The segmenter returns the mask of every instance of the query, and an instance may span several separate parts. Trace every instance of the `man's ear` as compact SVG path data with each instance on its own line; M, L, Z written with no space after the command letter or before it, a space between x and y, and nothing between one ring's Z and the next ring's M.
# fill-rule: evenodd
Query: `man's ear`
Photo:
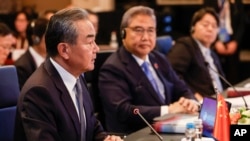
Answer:
M57 47L59 55L63 58L66 59L70 58L69 57L70 50L70 46L66 43L59 43Z

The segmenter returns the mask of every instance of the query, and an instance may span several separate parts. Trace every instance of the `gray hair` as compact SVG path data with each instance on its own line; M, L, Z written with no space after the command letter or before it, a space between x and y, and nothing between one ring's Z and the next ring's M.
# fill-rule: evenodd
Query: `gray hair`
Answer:
M137 15L142 14L151 16L155 21L156 24L156 17L153 9L149 7L143 6L135 6L127 10L124 14L122 18L120 29L122 30L127 27L130 22L131 18L132 18Z
M84 20L88 20L88 13L86 10L79 8L65 8L67 9L63 9L55 13L51 18L48 24L48 26L45 35L46 48L48 56L54 56L58 54L57 47L57 45L61 42L65 42L71 44L75 44L78 36L78 33L74 23L76 22L74 21Z

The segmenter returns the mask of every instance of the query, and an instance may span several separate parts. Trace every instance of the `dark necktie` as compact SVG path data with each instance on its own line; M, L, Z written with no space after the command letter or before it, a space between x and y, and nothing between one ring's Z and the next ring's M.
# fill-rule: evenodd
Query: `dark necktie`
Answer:
M85 117L83 105L83 92L81 84L79 79L77 79L76 86L75 85L76 89L76 97L79 113L79 115L81 127L81 140L79 141L84 141L86 140L86 136L85 123Z
M140 66L142 67L144 72L151 83L154 89L158 95L158 96L163 103L165 101L163 97L160 93L158 86L155 79L152 74L150 70L149 71L149 66L147 65L150 65L146 62L145 62Z

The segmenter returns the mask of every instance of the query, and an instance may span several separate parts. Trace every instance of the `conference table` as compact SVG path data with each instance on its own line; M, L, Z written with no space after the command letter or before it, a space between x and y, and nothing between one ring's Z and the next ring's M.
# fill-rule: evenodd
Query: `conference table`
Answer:
M160 140L157 135L154 134L149 127L146 127L142 129L128 135L124 140L125 141L160 141ZM163 138L164 141L182 141L180 140L186 136L182 133L160 133L160 134ZM250 78L248 78L243 81L233 86L238 87L242 87L249 83L250 83ZM221 94L225 97L227 97L226 91L225 91Z
M250 87L250 77L246 79L239 83L233 86L236 88L237 87L243 87L247 84L249 84L248 88L250 89L249 85ZM223 91L222 94L225 98L227 98L227 94L226 91Z
M125 141L160 141L160 140L157 135L154 134L149 127L145 127L147 128L144 128L129 135L123 140ZM185 137L184 134L179 134L181 133L177 134L172 133L166 134L165 132L164 134L160 134L163 138L164 141L181 141L182 138Z

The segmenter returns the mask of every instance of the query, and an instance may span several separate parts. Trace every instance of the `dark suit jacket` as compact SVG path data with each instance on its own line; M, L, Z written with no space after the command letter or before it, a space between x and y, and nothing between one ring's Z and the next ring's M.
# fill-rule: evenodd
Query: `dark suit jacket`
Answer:
M212 80L209 73L208 67L200 49L194 39L190 37L183 37L179 39L178 39L175 44L170 51L167 56L172 65L172 66L177 73L189 86L193 92L198 92L203 95L206 96L210 96L214 94L215 94L214 88L212 82ZM221 67L220 62L217 55L212 51L211 52L212 57L214 60L214 62L220 74L225 77ZM223 81L221 80L221 81L223 85Z
M17 70L19 85L20 89L20 91L26 81L29 77L36 69L36 64L33 57L32 56L29 50L27 50L19 59L15 61L14 65L16 66Z
M112 54L105 62L101 68L99 75L99 86L100 96L103 103L104 113L105 111L106 126L107 130L113 132L131 133L146 126L146 125L141 118L133 113L134 109L138 108L140 112L145 118L147 120L152 123L153 118L160 116L160 105L166 105L178 100L182 96L190 98L193 98L193 95L183 81L179 79L165 57L160 52L154 51L149 54L149 58L155 69L165 88L166 99L165 103L161 102L158 97L156 92L139 65L128 51L127 52L123 46L118 51Z
M39 141L80 141L80 125L78 116L75 107L67 89L66 88L59 74L50 61L46 60L31 76L27 81L22 89L20 97L18 101L16 118L15 137L15 141L23 141L27 140L32 141ZM87 125L87 141L100 140L104 140L105 133L100 123L94 115L93 107L91 101L91 99L85 85L83 86L84 91L83 94L83 99L85 110ZM84 78L80 75L82 84L84 84Z

